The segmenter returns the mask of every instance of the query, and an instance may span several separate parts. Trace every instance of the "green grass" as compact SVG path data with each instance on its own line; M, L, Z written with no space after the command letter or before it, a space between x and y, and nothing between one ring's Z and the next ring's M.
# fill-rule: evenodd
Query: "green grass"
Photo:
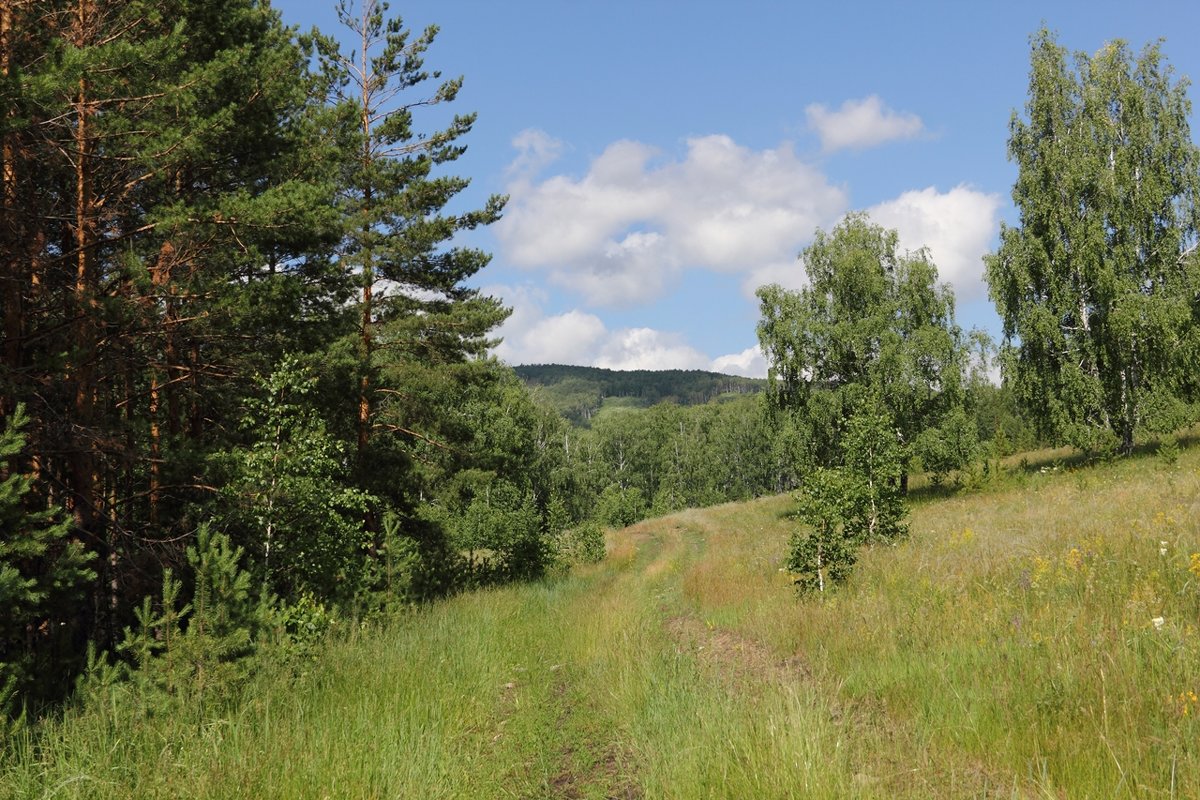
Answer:
M782 566L792 523L787 496L685 512L610 534L608 560L566 578L457 597L389 624L341 633L301 673L260 674L223 713L148 713L125 688L38 729L12 749L0 770L0 797L464 797L632 798L771 797L1200 797L1200 590L1200 450L1184 450L1175 466L1149 456L1090 467L1064 467L1062 456L1050 453L974 492L945 497L918 488L908 541L866 552L848 584L826 595L798 599Z

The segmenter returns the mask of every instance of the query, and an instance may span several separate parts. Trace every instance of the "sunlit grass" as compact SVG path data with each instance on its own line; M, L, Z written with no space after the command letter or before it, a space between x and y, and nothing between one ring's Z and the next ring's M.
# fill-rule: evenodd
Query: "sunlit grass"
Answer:
M781 531L750 545L731 535L720 549L715 542L695 568L690 598L699 612L728 621L781 654L804 658L843 702L866 710L866 727L901 727L906 733L895 740L916 764L924 757L939 780L973 770L1022 794L1106 797L1154 794L1185 796L1200 792L1195 693L1200 692L1200 587L1196 506L1200 493L1196 453L1187 451L1175 467L1149 457L1084 468L1034 467L975 493L918 504L911 517L912 537L897 547L879 547L865 554L849 584L830 595L800 600L767 591L785 545ZM710 526L725 531L735 522L772 531L787 527L778 517L787 507L774 499L751 506L713 512Z
M302 668L261 675L219 715L149 713L125 687L42 728L8 754L0 778L2 797L1099 797L1200 796L1200 474L1200 451L1185 450L1174 466L1152 456L1081 467L1060 453L1015 460L978 490L947 496L916 481L909 539L865 552L848 584L822 596L798 597L782 567L793 522L789 496L685 512L610 534L606 562L548 582L463 595L387 624L343 632Z

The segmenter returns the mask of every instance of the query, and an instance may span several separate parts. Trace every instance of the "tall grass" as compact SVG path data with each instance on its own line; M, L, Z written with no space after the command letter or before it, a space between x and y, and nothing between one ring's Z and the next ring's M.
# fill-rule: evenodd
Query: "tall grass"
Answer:
M1200 452L1184 451L1175 464L1147 457L1086 468L1018 467L972 494L918 500L907 542L866 551L849 583L826 595L798 598L782 568L791 527L787 496L682 513L611 534L607 561L562 579L459 596L385 625L361 627L334 637L310 661L261 673L238 695L196 711L183 698L171 714L143 705L130 686L115 685L10 745L0 772L0 797L482 797L1200 797L1200 541Z
M1194 450L1172 465L1149 457L1072 470L1050 466L1015 472L1002 486L917 506L909 542L867 552L849 584L833 594L796 602L768 589L778 582L776 540L770 535L747 547L729 535L694 566L689 595L694 608L770 645L775 652L809 659L819 680L859 713L858 727L869 739L876 730L898 731L887 748L914 766L907 782L916 793L944 794L948 780L962 780L971 794L1001 788L1023 796L1118 797L1200 796L1200 767L1196 696L1200 685L1200 534L1196 515L1200 484ZM735 523L771 531L787 506L777 499L747 509L725 508L711 517L712 528L724 531ZM865 754L867 772L890 774L887 753Z

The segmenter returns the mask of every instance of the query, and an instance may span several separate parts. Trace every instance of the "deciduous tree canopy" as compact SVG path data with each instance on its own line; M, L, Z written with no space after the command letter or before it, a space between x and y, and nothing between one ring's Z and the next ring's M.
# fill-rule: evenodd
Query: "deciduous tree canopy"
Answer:
M1093 450L1116 446L1128 453L1140 431L1171 431L1195 419L1200 359L1200 260L1196 254L1200 157L1190 135L1186 81L1175 77L1156 44L1135 55L1123 41L1111 42L1094 55L1069 55L1045 29L1032 38L1029 95L1023 116L1013 112L1008 153L1020 171L1012 195L1020 215L1017 227L1003 226L999 251L987 259L987 281L1004 325L1003 375L1044 436Z
M967 354L964 338L954 319L954 300L949 287L937 281L937 271L926 250L900 254L897 233L872 224L864 214L852 214L830 233L819 231L812 245L800 255L810 283L797 293L772 284L758 290L762 313L758 334L769 365L768 407L776 414L778 425L795 427L801 456L812 466L834 466L842 463L841 441L850 419L864 406L878 402L908 453L920 433L939 427L964 400Z

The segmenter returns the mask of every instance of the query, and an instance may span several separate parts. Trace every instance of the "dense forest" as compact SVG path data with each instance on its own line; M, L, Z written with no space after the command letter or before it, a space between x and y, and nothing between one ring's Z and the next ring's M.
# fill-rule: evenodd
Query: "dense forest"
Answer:
M534 578L604 554L601 526L623 526L648 515L802 488L802 515L816 533L798 540L791 567L824 585L831 552L903 535L901 499L914 472L966 486L983 479L994 458L1041 441L1067 442L1096 453L1128 452L1137 436L1168 433L1196 419L1196 156L1186 132L1186 98L1157 72L1158 52L1105 51L1079 81L1051 37L1035 38L1029 124L1013 119L1020 228L1006 228L987 274L1006 327L1001 347L957 325L953 297L927 251L900 252L896 234L854 213L801 254L810 282L801 292L762 287L759 338L771 368L766 382L702 372L628 373L553 365L513 369L489 355L508 309L471 286L490 257L455 237L500 219L506 198L451 212L469 179L452 174L476 119L469 113L429 116L430 107L453 104L462 83L424 65L438 30L408 31L378 3L341 4L342 39L285 29L277 12L256 0L0 0L0 250L4 321L0 346L0 704L13 723L64 698L76 677L143 673L175 647L189 649L156 679L163 686L206 680L276 642L301 639L322 620L380 614L472 587ZM1154 105L1112 141L1105 113ZM1113 155L1111 174L1057 168ZM1123 207L1132 174L1147 218ZM1063 216L1057 196L1088 197ZM1073 261L1080 248L1114 256ZM1056 124L1087 135L1063 139ZM999 359L1004 385L988 378Z
M471 582L540 573L548 556L541 538L556 489L557 420L534 406L511 372L487 357L489 334L508 312L465 282L489 261L487 254L453 244L454 235L498 219L505 200L495 196L478 210L446 211L468 181L449 173L475 118L461 113L438 131L420 127L427 108L454 102L460 84L423 65L438 30L406 31L373 2L340 8L347 50L330 36L286 30L270 5L252 1L6 2L0 4L3 339L0 404L4 419L4 540L0 545L0 682L14 706L57 698L83 665L87 646L131 660L129 642L152 625L143 597L159 612L190 600L193 621L201 620L199 598L210 593L198 567L221 555L239 578L207 604L365 608L436 595ZM489 540L487 570L472 569L462 553L493 533L463 522L481 501L506 521L503 541ZM247 611L237 629L256 636Z
M61 699L84 668L142 669L189 635L203 654L196 674L241 659L273 638L295 636L315 617L370 614L486 583L536 577L575 558L595 557L599 524L623 525L647 514L786 489L794 480L754 396L714 405L659 405L641 415L611 414L580 430L534 397L510 369L487 355L506 308L468 285L489 256L455 244L455 235L497 220L506 200L494 196L479 210L447 211L468 181L452 174L475 117L457 113L443 129L423 129L429 107L453 104L461 83L424 66L438 30L408 31L377 2L341 5L342 39L286 29L270 6L252 0L34 3L0 2L3 334L0 411L3 415L0 568L0 688L11 715ZM598 393L693 403L754 385L739 377L603 376Z
M637 407L648 407L660 402L673 402L686 406L701 404L723 397L764 391L764 380L696 370L638 370L618 371L595 367L550 364L546 365L519 365L514 368L517 375L528 385L535 388L535 395L574 423L586 425L604 404L605 400L612 398Z

